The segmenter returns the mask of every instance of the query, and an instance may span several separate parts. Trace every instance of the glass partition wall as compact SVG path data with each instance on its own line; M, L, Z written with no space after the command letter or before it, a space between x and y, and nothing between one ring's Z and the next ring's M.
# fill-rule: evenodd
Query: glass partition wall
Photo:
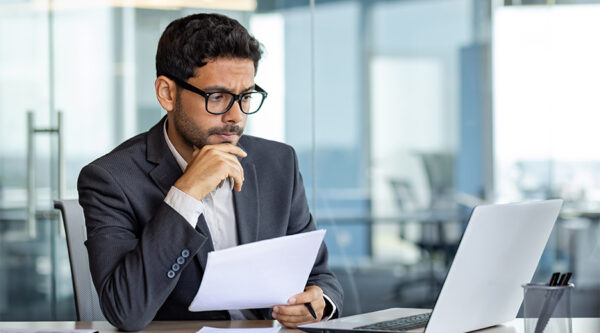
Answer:
M69 297L66 311L72 312L73 306L68 262L61 259L65 257L64 238L60 238L56 215L52 208L51 199L58 197L64 179L59 174L59 115L54 110L56 91L53 62L53 34L52 16L47 3L3 2L0 6L0 40L3 46L0 50L0 131L2 138L0 145L0 283L0 320L20 320L42 318L56 318L65 297Z
M537 272L538 281L542 281L554 271L573 271L575 290L573 305L577 316L596 317L600 312L600 226L599 185L600 155L597 148L598 134L595 128L599 120L600 101L595 89L600 83L600 49L594 33L600 28L597 18L600 13L600 3L588 1L584 4L561 4L550 6L500 6L494 12L494 126L495 178L497 200L518 201L560 197L565 200L563 208Z
M474 204L525 199L529 196L504 196L513 178L503 146L515 122L501 121L508 113L498 104L505 91L498 79L518 81L518 76L508 76L515 67L498 53L515 46L505 44L504 11L528 9L508 2L469 0L411 0L377 1L341 0L259 1L249 0L164 2L167 6L147 1L102 1L34 0L2 2L0 9L0 167L0 320L74 320L75 314L71 279L65 241L51 200L77 198L76 181L81 168L131 136L147 130L165 114L154 95L154 57L159 36L172 19L199 12L219 12L237 19L264 44L265 53L255 80L270 94L262 110L249 118L246 133L290 144L296 149L309 203L319 228L327 229L326 240L330 254L330 264L345 289L344 315L393 307L432 307ZM548 270L582 266L581 261L565 254L582 233L572 232L552 237L536 276L541 279ZM591 308L591 301L575 294L575 306ZM591 277L591 263L578 274ZM548 180L534 168L527 169L537 177ZM591 282L588 291L598 291L598 283ZM531 39L540 37L532 30Z

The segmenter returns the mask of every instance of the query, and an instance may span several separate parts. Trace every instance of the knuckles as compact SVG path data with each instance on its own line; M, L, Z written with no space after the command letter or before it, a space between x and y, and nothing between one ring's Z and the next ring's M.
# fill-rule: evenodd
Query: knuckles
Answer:
M215 162L218 169L222 169L227 168L228 164L227 162L221 159Z

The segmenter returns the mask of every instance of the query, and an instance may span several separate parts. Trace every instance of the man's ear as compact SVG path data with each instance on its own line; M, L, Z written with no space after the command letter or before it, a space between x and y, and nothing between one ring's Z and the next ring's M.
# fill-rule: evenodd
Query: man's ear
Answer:
M161 75L155 81L155 90L158 101L164 109L168 112L172 111L175 109L177 94L177 87L175 82L165 76Z

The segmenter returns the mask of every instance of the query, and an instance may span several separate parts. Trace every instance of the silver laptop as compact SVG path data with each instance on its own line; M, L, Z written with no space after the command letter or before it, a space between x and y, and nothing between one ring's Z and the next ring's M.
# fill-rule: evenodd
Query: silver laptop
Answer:
M391 309L299 326L301 330L313 333L368 332L415 332L438 333L461 333L480 329L511 321L516 317L523 297L521 284L529 282L532 278L562 205L563 200L548 200L546 201L478 206L473 211L446 279L433 310L413 309Z

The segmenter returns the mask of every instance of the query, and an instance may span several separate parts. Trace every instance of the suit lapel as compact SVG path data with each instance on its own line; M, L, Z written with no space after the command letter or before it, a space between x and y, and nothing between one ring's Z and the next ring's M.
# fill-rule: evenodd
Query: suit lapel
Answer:
M204 253L208 254L209 252L214 251L213 243L204 215L200 215L197 222L196 226L196 230L200 233L206 236L207 238L202 245L198 253ZM204 272L206 266L207 260L207 255L195 255L196 259L199 263L201 267L203 272Z
M177 163L164 138L163 128L166 117L165 117L148 132L147 141L147 160L155 164L155 168L150 171L148 175L165 196L166 196L171 187L183 173L180 167ZM196 229L200 233L207 237L201 247L198 253L207 253L214 250L210 233L203 215L198 218ZM199 263L204 271L206 264L207 256L203 255L197 255L196 259Z
M162 193L166 196L171 187L177 180L182 175L182 171L173 159L173 162L176 165L170 165L173 163L166 162L157 165L154 169L150 171L149 175L151 178L160 189Z
M245 180L241 192L234 191L234 201L236 220L239 242L241 244L249 243L258 240L259 222L259 193L257 177L254 163L247 158L241 161L244 172Z
M149 176L165 196L175 182L183 173L176 161L165 140L164 135L163 128L166 116L148 132L147 139L147 160L152 163L156 164L156 167L149 172Z

